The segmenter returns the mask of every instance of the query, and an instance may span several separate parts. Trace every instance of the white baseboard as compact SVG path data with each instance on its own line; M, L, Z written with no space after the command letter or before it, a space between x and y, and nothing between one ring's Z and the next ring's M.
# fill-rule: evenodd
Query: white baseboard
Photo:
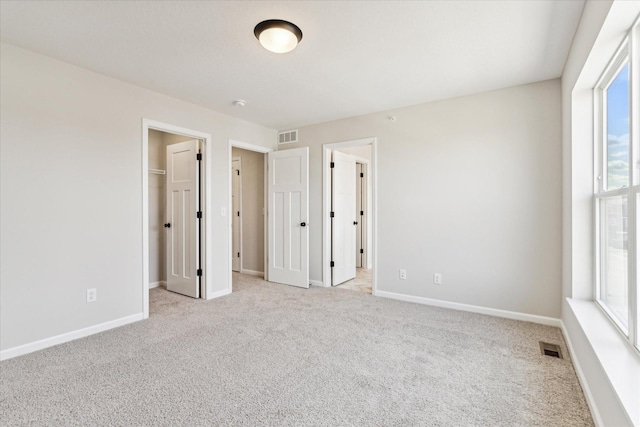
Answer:
M241 269L240 272L242 274L246 274L254 276L263 277L264 277L264 272L257 271L245 269Z
M231 289L224 289L224 290L213 292L212 294L208 295L207 296L206 300L210 300L224 296L232 293Z
M315 286L321 287L325 287L323 281L315 280L310 280L310 285Z
M0 361L9 359L30 353L67 342L88 336L138 321L143 320L143 313L140 313L110 321L52 337L0 351Z
M563 321L561 319L561 330L568 348L573 365L587 402L592 415L593 420L596 427L604 427L604 425L594 397L588 384L584 373L577 358L570 338Z
M525 321L557 327L561 327L561 319L536 315L478 306L421 297L377 290L375 296L439 307L488 315L517 320Z
M161 287L166 288L167 286L167 285L166 281L156 281L158 282L153 282L149 283L149 289L152 289L157 287Z

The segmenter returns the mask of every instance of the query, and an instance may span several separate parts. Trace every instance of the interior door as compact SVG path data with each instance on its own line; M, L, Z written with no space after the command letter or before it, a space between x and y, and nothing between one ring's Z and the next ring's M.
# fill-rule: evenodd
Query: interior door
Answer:
M354 178L356 173L356 162L353 156L336 151L335 150L333 154L332 183L332 259L333 263L332 274L332 285L335 286L356 277L356 227L358 222L356 214L356 182Z
M364 264L364 218L363 214L365 209L363 201L364 191L364 165L361 163L356 163L356 172L355 176L356 186L355 185L356 193L356 217L358 218L356 228L356 268L363 268Z
M167 146L166 152L167 170L167 191L166 204L167 222L165 226L167 230L167 290L199 299L199 279L197 275L199 247L197 216L199 197L199 180L197 162L197 157L199 141L194 140L184 142Z
M268 153L268 273L269 281L307 288L309 287L308 230L308 147L299 148Z
M240 272L241 267L240 256L241 256L240 247L241 232L240 223L241 219L240 204L241 191L240 182L240 160L235 158L232 162L232 240L232 271Z

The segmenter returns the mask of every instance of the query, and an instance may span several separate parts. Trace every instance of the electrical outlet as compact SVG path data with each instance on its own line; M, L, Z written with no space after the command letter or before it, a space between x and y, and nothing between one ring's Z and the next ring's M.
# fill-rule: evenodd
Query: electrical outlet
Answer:
M442 283L442 274L440 273L434 273L433 278L433 283L437 285L441 285Z
M407 278L407 273L406 269L400 269L399 272L399 276L401 280L406 280Z
M87 292L87 303L94 302L97 300L97 291L94 287L94 289L88 289Z

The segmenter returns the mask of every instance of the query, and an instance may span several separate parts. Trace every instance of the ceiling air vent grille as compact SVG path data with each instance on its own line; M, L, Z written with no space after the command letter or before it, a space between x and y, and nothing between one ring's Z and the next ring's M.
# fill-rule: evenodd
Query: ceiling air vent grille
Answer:
M282 131L278 133L278 144L282 144L293 143L298 142L298 130L297 129L293 130Z

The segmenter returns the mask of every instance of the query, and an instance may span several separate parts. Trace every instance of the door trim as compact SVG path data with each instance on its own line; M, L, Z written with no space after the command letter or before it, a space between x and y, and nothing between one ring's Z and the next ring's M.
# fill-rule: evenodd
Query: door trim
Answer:
M273 149L232 139L228 139L228 165L227 163L229 192L228 203L228 213L232 208L232 162L233 158L232 151L233 147L264 154L274 151ZM268 211L266 202L267 200L267 192L268 164L267 157L265 154L264 159L264 195L263 202L265 211L264 220L264 280L268 280L267 264L268 258ZM228 225L229 233L229 244L228 253L229 265L228 269L229 273L228 290L227 294L232 292L232 284L233 280L232 273L232 256L233 252L232 243L233 233L231 221L231 216L229 216L229 221Z
M143 260L142 287L143 319L149 318L149 220L148 215L149 207L148 172L149 164L148 160L149 144L148 136L151 129L181 135L200 140L203 142L201 149L203 156L204 179L202 180L201 199L200 203L203 210L203 227L204 237L201 249L201 257L204 261L202 280L201 293L201 299L211 299L215 297L213 290L213 275L207 273L212 271L213 261L206 254L206 250L213 247L212 227L207 225L212 223L211 198L209 194L211 187L212 141L211 134L185 128L153 120L142 118L142 160L141 165L142 187L142 256Z
M323 220L323 265L322 269L323 273L322 283L324 287L331 287L331 272L329 263L331 250L331 226L330 219L331 197L331 177L330 170L331 153L334 149L371 145L371 159L368 170L368 177L371 181L371 197L370 201L371 211L370 222L371 220L371 233L368 237L371 243L371 267L373 268L372 281L372 295L377 295L377 277L378 273L377 262L377 173L377 137L368 137L363 139L351 140L334 143L323 144L322 176L323 188L323 208L322 212Z

